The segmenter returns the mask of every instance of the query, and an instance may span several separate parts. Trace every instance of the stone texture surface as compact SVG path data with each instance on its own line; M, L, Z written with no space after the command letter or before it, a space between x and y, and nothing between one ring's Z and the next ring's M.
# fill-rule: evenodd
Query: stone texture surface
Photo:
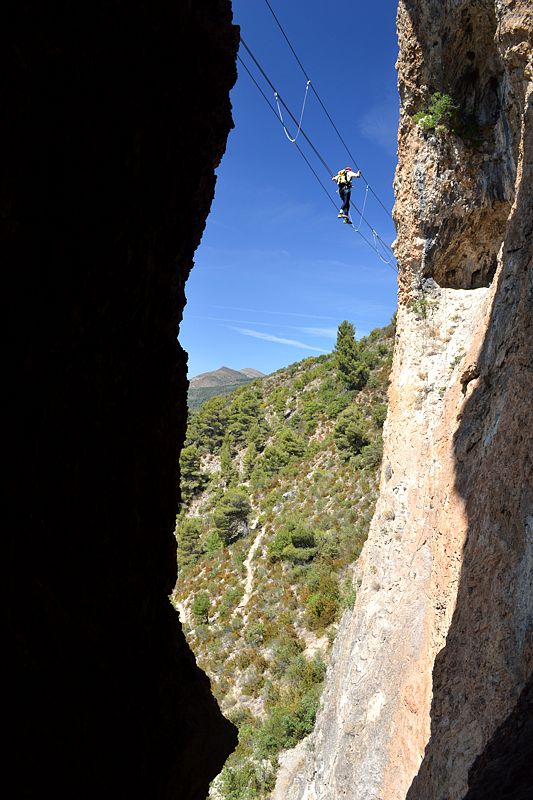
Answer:
M532 711L525 687L533 667L533 492L531 454L533 450L533 380L532 149L533 144L531 48L532 12L528 2L494 2L490 0L404 0L398 14L401 111L395 216L398 230L399 308L380 496L360 565L360 583L356 606L341 622L321 708L305 759L296 759L292 776L283 775L287 800L460 800L488 785L490 770L513 776L515 785L489 797L519 798L532 789L524 770L527 737L519 735L520 724ZM473 112L484 127L485 140L478 154L455 138L444 142L419 130L410 116L436 91L447 91ZM497 767L494 751L508 720L517 747Z
M9 746L3 783L14 782L10 796L173 798L200 800L236 742L235 730L220 714L205 676L197 668L168 599L176 576L174 525L178 502L178 460L186 418L186 356L177 343L186 281L214 194L215 174L232 125L229 92L236 78L237 29L232 26L230 0L157 0L142 4L111 2L72 3L60 0L51 4L9 2L3 5L1 99L3 116L0 222L9 343L4 385L7 398L5 468L11 520L5 534L9 664L13 667L6 684L10 708L5 725Z

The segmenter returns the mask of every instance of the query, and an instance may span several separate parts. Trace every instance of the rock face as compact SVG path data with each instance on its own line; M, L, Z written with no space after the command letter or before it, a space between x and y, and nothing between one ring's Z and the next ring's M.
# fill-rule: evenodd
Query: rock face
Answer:
M354 612L342 620L315 732L289 778L284 773L285 798L313 800L471 800L481 797L521 799L530 793L531 736L526 735L532 714L529 680L533 669L533 424L531 400L533 393L533 136L531 47L533 18L530 2L481 0L401 0L398 15L401 112L395 214L398 231L399 309L380 496L361 564L361 583ZM473 116L484 141L477 149L453 135L424 134L411 118L436 91L449 92L462 111Z
M176 560L173 532L178 502L178 459L186 421L186 357L177 342L186 281L213 197L215 176L232 125L229 92L236 78L235 59L238 37L228 0L154 0L140 5L97 1L87 4L8 3L3 26L2 125L1 215L4 295L8 302L9 351L4 392L8 395L6 471L12 520L6 531L9 637L7 651L14 670L6 686L12 712L5 725L10 748L4 783L13 778L13 796L173 798L200 800L236 743L235 729L224 720L186 644L168 597L175 582Z

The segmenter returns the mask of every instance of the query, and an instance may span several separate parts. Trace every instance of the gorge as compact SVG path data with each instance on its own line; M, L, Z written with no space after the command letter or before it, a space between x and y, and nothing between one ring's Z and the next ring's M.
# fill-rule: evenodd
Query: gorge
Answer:
M236 729L224 719L181 633L178 617L169 601L177 573L173 526L179 503L178 457L186 426L186 357L176 340L185 300L185 284L211 206L216 174L232 124L229 92L236 79L237 34L229 0L158 0L138 6L112 0L79 7L62 0L46 10L38 3L8 3L4 37L1 221L8 306L7 468L8 530L8 776L15 796L170 798L201 800L236 744ZM531 792L532 743L533 503L532 469L533 319L532 221L533 217L532 48L533 14L529 0L400 0L398 14L400 100L399 161L395 180L399 303L378 505L358 567L361 581L354 609L342 617L314 733L286 764L272 796L286 800L432 800L525 799ZM449 94L464 116L461 130L425 131L414 120L437 92Z

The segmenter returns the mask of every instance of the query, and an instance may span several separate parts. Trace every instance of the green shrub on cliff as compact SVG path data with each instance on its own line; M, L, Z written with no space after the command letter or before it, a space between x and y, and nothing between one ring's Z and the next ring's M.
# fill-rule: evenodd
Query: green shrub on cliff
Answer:
M482 143L483 139L481 128L472 114L465 113L449 94L437 92L431 96L427 109L413 114L413 120L427 133L434 133L441 138L450 133L460 137L469 147L476 148Z
M426 132L434 131L438 135L444 135L448 130L453 130L457 122L459 106L455 104L451 96L440 92L435 92L431 97L428 105L427 110L418 112L413 115L413 120Z

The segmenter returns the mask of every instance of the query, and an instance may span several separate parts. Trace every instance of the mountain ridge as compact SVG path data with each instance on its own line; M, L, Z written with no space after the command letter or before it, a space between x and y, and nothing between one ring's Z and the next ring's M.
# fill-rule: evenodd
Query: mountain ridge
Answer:
M188 404L190 410L197 410L205 402L212 397L221 394L228 394L240 386L245 385L257 379L265 377L263 373L248 366L239 371L223 365L217 369L201 373L189 379Z

